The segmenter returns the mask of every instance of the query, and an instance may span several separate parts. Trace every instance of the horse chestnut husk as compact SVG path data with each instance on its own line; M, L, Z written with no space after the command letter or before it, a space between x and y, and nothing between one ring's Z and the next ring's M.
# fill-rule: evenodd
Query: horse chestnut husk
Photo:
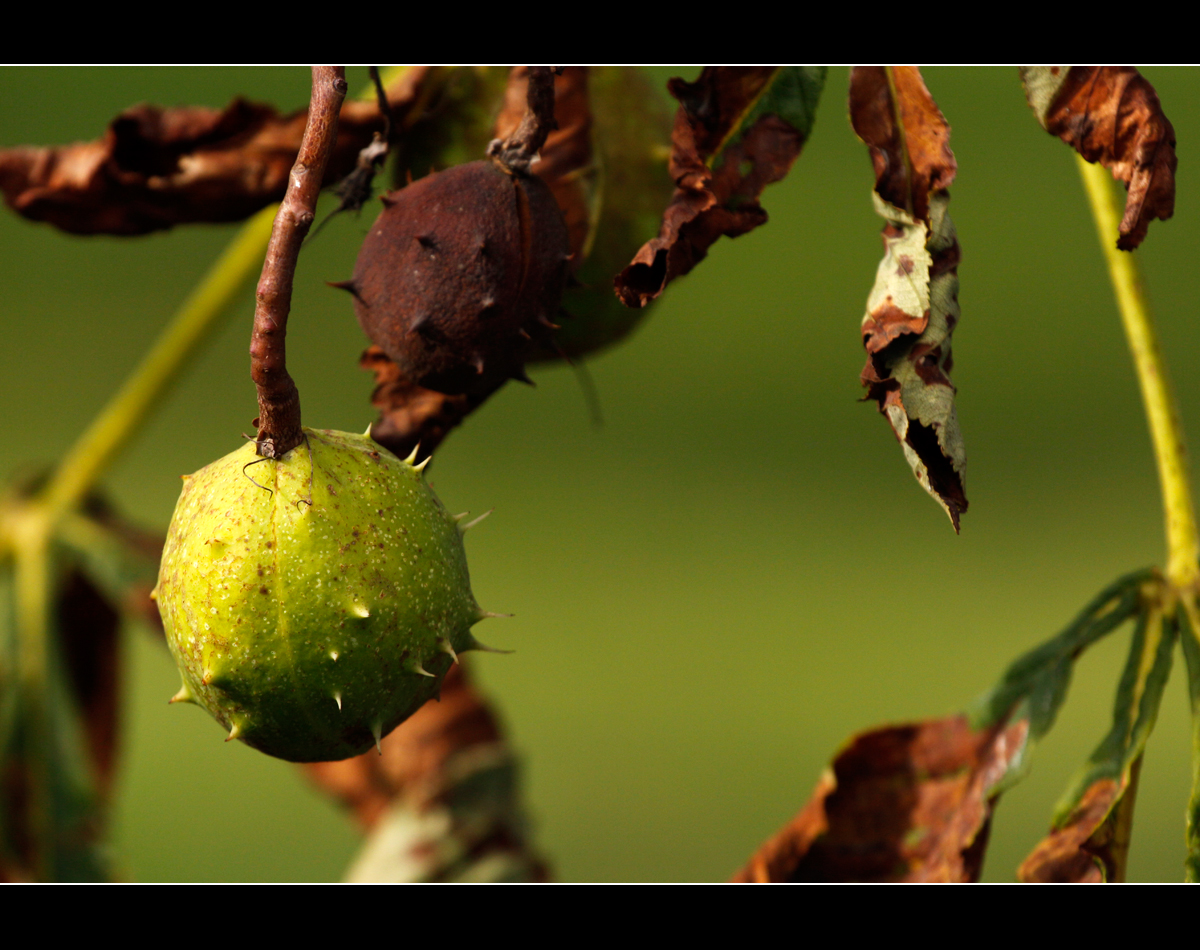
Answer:
M365 332L416 384L448 394L489 392L507 378L525 379L524 360L552 334L568 277L569 241L566 225L551 191L541 180L486 158L429 175L383 197L384 209L363 242L352 280L342 285L354 293L356 316Z
M155 593L170 648L184 681L174 700L200 704L234 737L270 755L293 761L335 760L361 754L436 694L457 653L479 646L469 628L485 616L472 595L459 523L442 506L415 465L397 458L366 436L305 428L305 441L280 459L258 459L252 442L186 478L170 525Z

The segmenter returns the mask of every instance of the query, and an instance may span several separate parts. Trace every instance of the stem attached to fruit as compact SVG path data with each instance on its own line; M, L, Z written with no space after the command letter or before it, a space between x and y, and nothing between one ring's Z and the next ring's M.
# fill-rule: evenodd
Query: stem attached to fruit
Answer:
M278 459L302 441L299 393L286 368L285 339L295 270L300 247L312 223L326 165L336 139L338 114L347 90L343 67L314 66L312 91L306 128L296 161L290 174L287 192L277 214L257 290L251 348L251 374L257 388L259 407L256 443L259 456Z
M1108 172L1099 165L1089 163L1076 155L1111 278L1139 382L1153 443L1163 498L1168 548L1166 576L1172 587L1180 591L1200 587L1200 541L1187 461L1183 430L1151 314L1144 295L1135 253L1117 250L1115 241L1122 214Z
M554 69L546 66L528 66L527 106L525 114L517 128L504 140L495 140L489 145L488 154L511 170L525 173L552 131L557 127L554 116L555 106Z

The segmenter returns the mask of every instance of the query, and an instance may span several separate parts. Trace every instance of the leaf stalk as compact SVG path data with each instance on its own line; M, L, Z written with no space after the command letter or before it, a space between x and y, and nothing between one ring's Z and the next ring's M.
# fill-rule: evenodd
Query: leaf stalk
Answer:
M1138 379L1152 439L1163 499L1168 552L1166 579L1175 590L1195 590L1200 584L1200 543L1183 431L1169 376L1146 297L1135 253L1117 250L1116 239L1122 214L1107 171L1099 165L1091 164L1077 154L1076 159L1095 222Z

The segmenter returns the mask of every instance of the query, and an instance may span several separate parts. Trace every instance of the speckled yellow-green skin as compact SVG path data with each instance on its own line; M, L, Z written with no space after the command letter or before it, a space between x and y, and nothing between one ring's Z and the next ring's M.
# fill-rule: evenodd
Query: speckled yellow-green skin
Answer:
M305 428L307 440L282 459L259 461L252 442L188 477L171 522L161 564L156 596L170 647L181 670L186 693L244 742L270 755L294 761L327 761L361 754L436 694L452 662L446 642L457 652L472 647L470 628L482 615L471 593L461 533L418 471L365 436Z

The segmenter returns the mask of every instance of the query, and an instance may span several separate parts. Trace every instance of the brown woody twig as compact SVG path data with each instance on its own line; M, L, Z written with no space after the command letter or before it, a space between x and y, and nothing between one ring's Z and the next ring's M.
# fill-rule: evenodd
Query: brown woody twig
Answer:
M527 104L526 112L519 126L504 140L496 139L489 144L487 153L512 171L526 173L549 135L557 126L554 115L555 109L554 68L545 66L531 66L528 71Z
M326 165L336 139L338 113L347 90L343 67L314 66L312 93L306 128L297 158L290 175L287 192L276 217L256 295L256 306L250 351L252 361L251 374L257 388L259 407L256 441L258 456L277 459L302 441L299 393L286 368L285 346L286 324L290 307L294 274L301 244L312 223Z
M340 199L339 206L324 219L318 230L334 216L345 211L359 211L371 196L374 177L386 160L394 134L395 125L390 105L376 66L370 66L370 74L376 93L376 102L384 123L382 131L375 131L372 141L360 150L355 167L337 186L336 192Z

